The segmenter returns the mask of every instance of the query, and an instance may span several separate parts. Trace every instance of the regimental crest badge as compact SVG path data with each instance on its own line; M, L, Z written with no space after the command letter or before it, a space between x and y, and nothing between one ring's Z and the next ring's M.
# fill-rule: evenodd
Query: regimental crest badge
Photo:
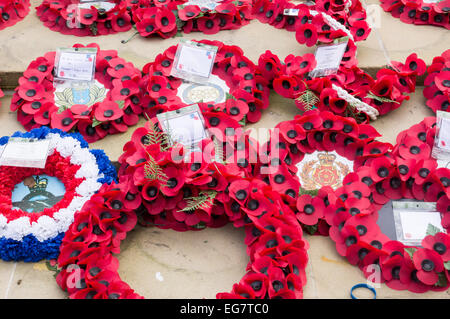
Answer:
M93 83L74 83L70 86L66 84L58 86L55 89L54 96L55 94L55 104L62 111L71 107L77 104L91 106L96 103L101 102L106 98L108 91L100 82L96 81Z
M299 169L298 175L303 189L308 190L317 190L324 186L329 186L336 189L342 185L343 178L349 173L352 167L352 162L340 156L334 152L316 152L312 154L307 154L310 156L305 156L304 160L297 165Z

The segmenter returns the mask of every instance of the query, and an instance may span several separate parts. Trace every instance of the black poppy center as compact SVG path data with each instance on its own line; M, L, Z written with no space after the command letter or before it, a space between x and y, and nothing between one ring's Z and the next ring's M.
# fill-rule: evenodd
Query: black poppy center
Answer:
M380 167L377 172L378 176L382 178L387 177L389 173L389 170L385 167Z
M309 215L313 214L315 210L314 206L310 205L312 204L308 204L304 206L304 213L308 215Z
M304 32L304 37L308 39L311 38L312 34L312 31L308 29L307 28Z
M67 126L71 124L72 123L72 119L67 117L68 118L64 118L62 121L62 124L63 126Z
M438 242L434 244L433 249L438 253L441 255L442 255L447 251L447 247L445 246L446 245L440 242Z
M433 261L429 259L424 259L421 264L422 269L427 272L431 272L435 267L435 265Z

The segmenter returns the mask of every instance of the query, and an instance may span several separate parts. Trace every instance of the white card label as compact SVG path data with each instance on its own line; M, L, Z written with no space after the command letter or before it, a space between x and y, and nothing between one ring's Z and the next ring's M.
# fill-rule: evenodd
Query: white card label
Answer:
M194 5L196 5L200 7L201 8L208 8L209 10L213 10L219 5L219 1L209 0L189 0L189 1L184 3L183 6Z
M106 12L109 11L115 7L116 5L115 3L106 1L79 1L83 3L78 4L78 8L83 9L89 9L93 6L98 10L105 10Z
M347 41L335 44L327 45L322 45L318 46L315 53L315 57L317 64L314 70L310 72L310 77L320 77L329 75L336 74L338 70L347 46Z
M61 49L58 53L57 57L56 70L56 78L61 79L83 81L92 81L94 76L95 71L96 51L95 47L94 50L70 49Z
M450 151L450 119L444 118L443 117L441 124L438 138L439 138L438 142L439 148L441 148Z
M394 218L397 240L406 245L420 246L422 241L426 236L428 225L431 224L436 227L442 232L445 232L441 224L441 216L440 212L436 211L436 203L422 202L396 201L392 201Z
M157 117L163 130L168 134L169 138L172 143L180 143L188 149L192 151L196 151L199 150L199 142L209 137L208 132L206 131L204 118L197 104L189 106L177 110L158 114Z
M298 16L299 10L300 9L284 9L284 15L293 16Z
M180 78L193 82L204 82L208 80L211 74L216 54L218 48L214 46L211 46L191 41L183 41L178 45L173 68L172 66L171 75Z
M434 144L432 150L432 157L438 160L439 167L446 167L448 162L450 162L450 113L439 110L436 113L436 132Z
M10 138L7 144L2 147L3 149L0 158L0 165L3 166L29 167L40 168L45 168L50 143L50 139L39 140L23 138Z

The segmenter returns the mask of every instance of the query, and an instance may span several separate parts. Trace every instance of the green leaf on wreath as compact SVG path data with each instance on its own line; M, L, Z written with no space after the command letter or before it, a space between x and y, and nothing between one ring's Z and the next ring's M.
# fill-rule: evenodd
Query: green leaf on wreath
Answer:
M233 95L228 92L226 92L225 99L227 100L231 99L236 100L236 99Z
M245 126L246 124L246 116L244 116L243 119L238 122L241 126Z
M314 225L308 225L302 224L303 227L308 234L313 235L317 232L318 228L318 224Z
M427 235L435 236L436 234L441 232L441 230L437 227L433 225L430 222L427 227L426 234Z
M118 105L120 109L123 109L125 105L125 101L121 100L117 101L115 101Z
M446 261L448 262L444 262L444 266L446 270L450 270L450 261Z
M194 228L198 229L202 229L206 228L206 224L203 222L199 222L198 224L191 226Z
M400 104L400 102L386 98L378 96L373 93L369 91L369 92L366 96L366 98L370 98L370 99L379 101L385 103L383 102L389 103L393 103Z
M446 287L448 283L445 273L446 272L441 272L439 273L438 274L438 280L435 284L436 287Z
M312 190L307 190L301 187L300 187L298 195L300 196L304 195L308 195L313 196L311 197L317 196L319 190L318 189Z
M90 29L93 35L96 36L98 33L97 22L95 22L89 26Z
M101 124L102 124L102 122L98 120L94 117L92 121L92 125L91 125L93 128Z
M197 197L190 197L186 198L186 200L187 206L180 210L182 212L190 211L194 211L200 209L206 210L210 208L213 204L215 196L216 198L217 193L216 191L209 190L201 192L200 193Z
M295 100L300 103L303 107L305 111L308 111L313 109L317 107L315 106L320 100L314 92L308 89L307 89L301 93Z
M406 253L407 252L411 259L412 259L414 254L417 249L418 248L411 247L410 248L406 248L404 249Z

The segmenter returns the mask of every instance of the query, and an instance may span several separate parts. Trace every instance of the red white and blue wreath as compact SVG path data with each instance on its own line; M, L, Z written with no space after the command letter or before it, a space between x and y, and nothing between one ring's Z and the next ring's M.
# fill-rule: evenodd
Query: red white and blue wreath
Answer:
M27 16L30 10L30 0L0 0L0 31L8 27L15 25L18 21L22 20L26 16Z
M101 150L89 150L87 142L78 134L69 134L56 129L45 128L34 129L27 133L16 132L11 137L17 137L41 140L49 140L49 149L45 168L28 168L8 166L0 166L0 258L7 261L11 260L33 262L43 259L52 259L58 257L60 244L65 232L73 222L74 215L99 189L104 182L108 184L115 180L116 172L105 153ZM10 137L6 136L0 139L0 146L8 143Z

